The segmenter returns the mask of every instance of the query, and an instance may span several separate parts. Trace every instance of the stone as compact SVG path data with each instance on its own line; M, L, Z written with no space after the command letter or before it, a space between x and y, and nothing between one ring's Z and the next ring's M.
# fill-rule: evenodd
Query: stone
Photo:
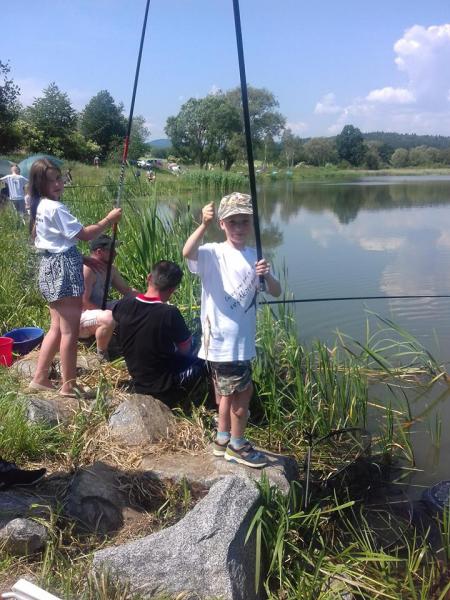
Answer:
M101 462L96 462L92 466L79 469L74 476L69 488L64 506L64 514L68 517L77 521L79 529L104 535L115 532L121 528L123 524L122 508L127 504L126 494L121 491L118 479L120 473L117 469Z
M33 396L25 399L26 413L27 420L32 423L43 423L51 427L53 427L59 424L60 420L57 410L53 403L37 396Z
M117 408L110 418L109 423L111 434L117 441L130 446L139 446L157 441L168 436L169 431L175 423L175 418L171 410L165 404L149 395L133 394L127 394L126 398Z
M200 599L220 598L224 600L255 600L259 598L255 588L255 541L252 535L245 544L246 536L259 499L259 493L253 481L246 477L226 477L212 486L208 494L181 520L175 525L159 532L127 544L98 551L94 555L93 568L97 571L108 570L121 581L128 582L132 592L138 593L145 598L151 598L158 594L197 594Z
M15 361L11 367L12 371L16 372L21 378L31 381L33 378L36 370L38 357L38 353L33 353L19 360Z
M200 454L168 453L161 455L148 455L143 458L140 468L145 471L150 471L153 476L161 480L171 480L177 482L185 480L195 488L209 488L216 482L229 475L236 475L253 479L259 481L263 474L267 477L270 483L277 486L285 495L289 492L290 482L298 479L298 465L294 457L279 455L269 452L264 452L268 458L268 466L262 469L256 469L239 464L228 462L220 457L215 457L212 453L212 448Z
M48 537L47 530L44 525L30 519L22 518L17 518L12 520L0 529L0 543L5 550L14 555L19 556L24 556L32 554L40 550L44 547Z
M74 415L79 409L79 403L77 399L60 396L51 392L43 392L42 396L33 394L24 396L20 399L24 403L27 419L30 422L35 423L39 422L47 425L53 427L61 423L69 423L72 419Z

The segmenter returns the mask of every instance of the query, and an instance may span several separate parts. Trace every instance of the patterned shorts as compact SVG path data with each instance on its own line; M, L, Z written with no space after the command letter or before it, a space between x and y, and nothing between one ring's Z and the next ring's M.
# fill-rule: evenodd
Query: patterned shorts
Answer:
M239 361L219 363L217 362L207 362L211 371L215 387L218 393L222 396L229 396L236 392L243 392L252 382L252 374L251 361Z
M82 256L74 245L65 252L57 253L44 252L41 258L38 281L40 290L46 301L50 303L65 297L78 297L83 295L84 291L83 266Z

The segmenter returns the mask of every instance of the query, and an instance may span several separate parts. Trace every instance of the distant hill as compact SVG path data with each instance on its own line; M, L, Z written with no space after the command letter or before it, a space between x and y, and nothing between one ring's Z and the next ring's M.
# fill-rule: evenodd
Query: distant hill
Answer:
M162 138L160 139L153 140L147 143L149 144L149 145L156 149L167 149L171 147L172 145L171 140L166 138Z
M450 148L450 137L429 135L405 134L390 132L371 132L369 133L363 133L363 139L371 141L378 141L386 144L393 148L403 148L408 149L419 146L426 146L441 149Z

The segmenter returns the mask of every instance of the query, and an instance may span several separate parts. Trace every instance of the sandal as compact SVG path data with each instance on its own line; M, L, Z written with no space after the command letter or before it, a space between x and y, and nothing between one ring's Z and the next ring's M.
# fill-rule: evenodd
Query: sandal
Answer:
M53 393L56 389L56 387L52 385L53 386L46 386L32 381L29 383L28 390L31 391L53 391Z
M78 387L74 387L71 392L64 392L58 391L58 395L69 398L82 399L91 400L96 398L96 391L89 388Z

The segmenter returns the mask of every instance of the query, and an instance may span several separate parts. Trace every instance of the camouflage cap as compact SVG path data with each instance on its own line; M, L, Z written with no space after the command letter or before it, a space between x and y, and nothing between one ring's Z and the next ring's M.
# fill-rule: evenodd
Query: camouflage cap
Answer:
M238 192L234 192L225 196L221 200L218 211L218 219L222 220L233 215L240 214L245 214L249 215L253 214L253 209L250 195Z

